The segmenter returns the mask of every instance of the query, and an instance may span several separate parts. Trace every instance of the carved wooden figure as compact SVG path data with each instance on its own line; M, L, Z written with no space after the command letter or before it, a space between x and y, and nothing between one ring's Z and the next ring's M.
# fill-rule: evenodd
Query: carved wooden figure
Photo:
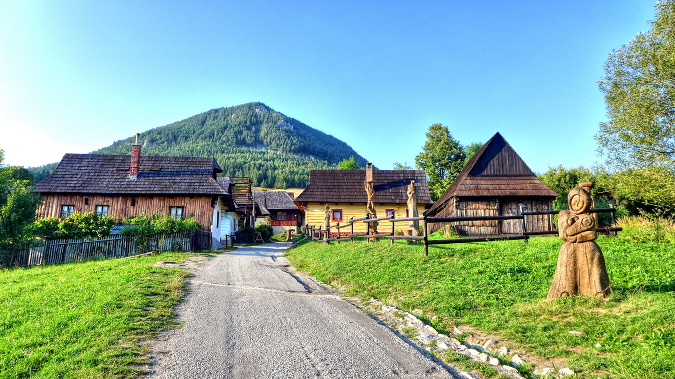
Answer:
M417 205L417 193L414 180L411 180L407 190L408 200L407 202L408 214L409 217L419 217ZM409 222L410 235L414 236L418 236L419 232L419 221L415 220Z
M597 237L597 218L588 211L592 208L593 200L588 191L581 187L575 187L568 195L569 210L560 211L558 220L559 228L559 238L565 242L560 250L555 275L547 298L552 299L575 295L604 297L611 293L612 291L603 256L600 248L595 241ZM584 186L590 189L589 185Z
M324 228L326 235L326 242L330 236L329 237L328 231L330 227L331 219L331 213L330 206L326 204L325 208L324 217Z
M367 168L366 182L365 180L364 184L364 188L366 192L367 197L366 212L366 217L371 218L377 218L377 212L376 212L373 200L375 191L372 179L372 171L368 175L369 171ZM368 225L368 235L374 235L378 233L377 230L378 222L369 222ZM371 237L368 241L374 242L379 239L376 237Z

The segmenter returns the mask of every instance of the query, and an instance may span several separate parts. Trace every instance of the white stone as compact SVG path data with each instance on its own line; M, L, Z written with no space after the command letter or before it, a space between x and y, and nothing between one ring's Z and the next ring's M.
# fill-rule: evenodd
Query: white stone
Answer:
M500 362L498 358L494 357L489 357L488 362L490 364L494 366L499 366L500 364Z
M576 373L572 370L568 368L563 368L558 371L559 375L564 376L574 376L575 374Z
M454 326L453 329L453 333L456 335L460 334L463 332L456 326Z
M478 353L477 359L483 362L488 362L489 358L488 354L484 353L480 353L479 355Z
M480 354L482 353L474 349L469 348L468 350L467 348L467 354L468 352L471 356L476 357Z
M454 338L451 338L450 341L452 344L460 346L461 345L463 345L460 341Z
M580 337L585 335L586 334L580 331L568 331L568 333L573 335L578 336Z
M498 354L503 357L504 357L508 356L509 352L509 349L505 346L501 346L499 350L498 349Z
M469 379L479 379L481 378L477 375L472 373L462 371L461 373L460 371L460 375L462 378Z
M601 344L597 343L594 345L596 346L594 347L599 349L603 347Z
M513 375L519 374L517 375L520 376L518 371L516 368L509 366L502 366L502 370L507 372Z
M436 346L440 349L443 350L447 350L449 347L446 343L442 341L438 341Z
M511 359L512 364L516 367L520 366L520 365L524 364L524 362L521 357L517 354L515 354Z
M492 339L488 339L483 345L483 349L487 351L488 350L494 345L498 342Z

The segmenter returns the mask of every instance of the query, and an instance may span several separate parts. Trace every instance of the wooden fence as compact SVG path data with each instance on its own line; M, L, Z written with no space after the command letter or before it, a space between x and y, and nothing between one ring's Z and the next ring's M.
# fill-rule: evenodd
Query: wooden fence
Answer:
M113 235L104 238L93 240L71 239L67 240L53 239L35 241L29 245L0 255L0 267L48 265L76 262L95 259L107 259L125 257L146 253L150 251L189 251L210 249L211 239L210 233L202 231L195 231L190 233L161 234L148 237Z
M535 217L543 215L555 215L560 211L538 211L536 212L523 212L519 215L499 216L447 217L443 218L439 217L432 218L427 216L395 219L394 216L371 219L366 218L350 219L347 224L329 225L327 229L323 229L305 225L305 234L310 236L315 241L319 240L329 243L333 241L339 242L344 241L354 241L354 237L373 238L390 238L392 245L398 239L413 241L421 241L424 245L425 254L428 255L428 249L429 245L511 240L528 240L530 236L545 235L557 235L558 231L553 229L546 231L527 231L528 222L525 217ZM488 221L491 220L522 220L522 234L506 234L465 238L457 238L438 240L429 240L428 225L436 223L447 223L473 221ZM368 223L375 222L388 219L391 223L391 232L387 232L370 235L366 233L354 233L354 223L361 222ZM423 221L423 236L395 235L395 222L409 222L412 221ZM588 213L611 213L611 225L615 225L615 208L598 209L594 208ZM608 234L623 230L618 227L598 227L596 230ZM342 238L340 228L350 228L351 232Z

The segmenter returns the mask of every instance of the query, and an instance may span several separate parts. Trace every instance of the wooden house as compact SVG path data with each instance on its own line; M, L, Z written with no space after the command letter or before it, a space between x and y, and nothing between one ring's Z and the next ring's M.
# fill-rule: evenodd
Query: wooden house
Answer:
M257 191L253 193L256 203L261 211L261 214L267 218L267 223L273 227L275 235L287 230L291 229L297 232L302 224L302 212L290 194L284 191Z
M453 183L426 213L428 217L457 217L518 215L523 211L540 211L551 210L552 201L558 194L542 183L521 158L499 133L496 133L469 161ZM472 221L452 223L452 227L461 235L481 236L509 234L522 234L523 220L500 220L498 221ZM526 216L527 231L543 231L552 229L550 216ZM438 229L440 224L430 224L430 230Z
M132 155L66 154L51 176L34 186L34 191L41 196L43 201L36 212L39 218L49 217L64 218L74 213L94 212L100 215L111 216L117 220L140 215L170 215L177 218L194 217L207 231L211 231L214 248L220 247L221 223L227 220L236 209L228 185L221 185L216 179L216 174L223 172L213 158L189 157L140 156L141 146L135 143L132 147Z
M343 224L348 222L350 218L363 218L366 213L367 196L364 186L367 170L311 170L308 186L296 199L305 213L305 224L320 227L324 225L325 209L326 204L330 207L331 224L339 223ZM408 216L407 205L407 187L413 179L416 184L418 211L420 215L432 204L427 183L425 171L419 170L373 170L371 165L374 194L373 201L378 218L393 214L397 218L404 218ZM391 223L387 221L381 221L378 228L382 232L391 231ZM355 232L366 232L365 223L355 223ZM408 228L407 223L400 223L394 226L398 230L404 230ZM350 230L342 229L341 234L348 234Z

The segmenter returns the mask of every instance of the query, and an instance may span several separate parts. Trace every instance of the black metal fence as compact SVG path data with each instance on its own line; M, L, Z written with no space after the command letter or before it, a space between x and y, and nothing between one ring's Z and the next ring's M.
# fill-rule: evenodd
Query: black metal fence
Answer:
M125 257L146 253L152 251L194 251L211 249L211 233L204 231L199 230L187 233L164 234L149 236L134 236L114 235L94 240L71 239L67 240L55 239L37 240L26 246L9 251L0 251L0 266L8 267L15 266L25 266L47 265L67 263L96 259L107 259Z
M328 225L326 229L317 228L309 225L305 225L305 234L309 236L314 240L319 240L329 243L333 241L339 242L348 240L353 241L355 237L362 237L367 239L376 238L390 238L392 245L396 239L412 241L421 241L424 245L425 254L428 255L428 246L443 244L511 240L528 240L531 236L542 235L558 235L558 230L538 231L527 231L527 223L525 218L540 215L555 215L561 211L539 211L537 212L523 212L519 215L497 216L451 217L424 217L401 218L397 219L392 216L372 219L366 217L362 218L349 220L347 224ZM522 234L507 234L466 238L458 238L435 240L429 240L428 224L447 223L471 221L489 221L492 220L522 220ZM391 232L387 232L369 235L368 233L354 233L354 224L358 222L369 223L388 219L391 223ZM423 221L423 236L396 236L394 228L396 222L409 222L412 221ZM601 209L593 208L588 213L611 213L611 225L615 224L614 212L616 212L616 208L605 208ZM608 234L615 233L622 230L622 228L611 226L609 227L599 227L595 230ZM350 227L351 232L341 238L340 229Z

